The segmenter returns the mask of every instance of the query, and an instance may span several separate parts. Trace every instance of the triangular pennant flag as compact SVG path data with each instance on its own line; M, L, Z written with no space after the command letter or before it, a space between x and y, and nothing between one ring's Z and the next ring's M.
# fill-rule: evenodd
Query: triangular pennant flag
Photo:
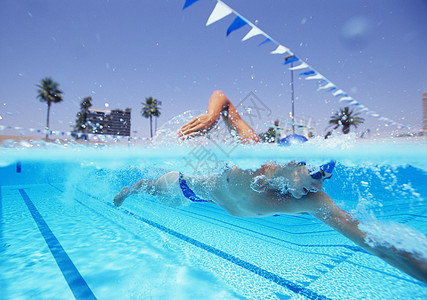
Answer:
M350 101L354 99L349 96L345 96L347 97L341 97L339 102L347 101L351 100Z
M219 1L218 1L215 7L207 21L206 26L208 26L227 16L233 12L231 8L224 4L223 2Z
M327 89L335 86L334 85L334 84L330 82L328 82L328 83L322 86L320 86L319 85L318 90Z
M282 45L279 45L275 50L270 53L273 54L283 54L290 51L288 48Z
M268 36L265 40L258 45L259 46L263 45L272 41Z
M200 0L186 0L184 5L183 10L190 6L196 2Z
M289 56L285 58L284 66L285 65L298 61L300 60L295 56L293 55L291 56Z
M245 41L257 35L264 34L263 31L261 31L258 27L252 26L252 28L246 35L242 40L243 41Z
M315 71L311 70L308 71L304 72L303 72L298 75L302 76L306 76L310 75L315 74Z
M227 36L232 32L239 29L244 26L248 24L245 20L238 16L237 16L233 22L229 27L227 31Z
M349 101L353 100L353 98L348 96L344 96L346 97L341 97L339 101L339 102L346 101L351 100Z
M307 68L309 67L307 63L303 62L299 65L294 67L289 68L289 70L297 70Z
M340 89L336 91L332 94L337 97L338 96L345 96L345 92L342 90Z
M323 79L324 79L323 75L316 73L318 74L316 74L312 76L307 77L304 79L308 80Z

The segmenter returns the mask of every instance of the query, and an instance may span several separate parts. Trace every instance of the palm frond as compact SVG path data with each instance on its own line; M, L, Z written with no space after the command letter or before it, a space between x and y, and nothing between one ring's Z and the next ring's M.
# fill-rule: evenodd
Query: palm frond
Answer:
M363 123L365 119L361 117L359 117L360 113L361 112L355 112L348 107L340 108L340 111L337 112L332 115L329 121L330 126L336 125L334 129L339 128L337 127L342 126L342 129L345 134L349 132L350 131L350 127L353 126L357 129L357 126Z

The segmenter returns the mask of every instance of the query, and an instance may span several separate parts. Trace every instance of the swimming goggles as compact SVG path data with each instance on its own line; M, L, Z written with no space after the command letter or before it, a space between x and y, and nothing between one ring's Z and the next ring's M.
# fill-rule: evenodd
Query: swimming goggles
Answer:
M310 174L310 176L314 179L328 179L332 177L332 173L335 166L336 161L331 161L328 163L324 164L320 166L320 170L317 171Z
M328 163L324 164L319 167L314 167L310 165L308 165L304 162L299 162L299 164L306 165L309 171L310 176L314 179L318 180L323 179L328 179L332 177L332 173L335 166L336 161L331 161Z

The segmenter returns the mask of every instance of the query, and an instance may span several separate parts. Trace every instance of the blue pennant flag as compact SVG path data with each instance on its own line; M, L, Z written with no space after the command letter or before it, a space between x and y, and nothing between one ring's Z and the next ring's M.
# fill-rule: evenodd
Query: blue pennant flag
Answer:
M298 75L302 76L306 76L315 74L315 71L311 70L305 72L303 72Z
M229 27L227 31L227 36L232 32L239 29L247 24L247 22L240 17L238 15L233 22Z
M263 45L272 41L270 38L268 38L266 39L257 46L259 46Z
M299 59L295 56L289 56L285 58L285 62L284 65L288 65L287 64L299 61Z
M199 0L186 0L184 5L183 10L190 6Z

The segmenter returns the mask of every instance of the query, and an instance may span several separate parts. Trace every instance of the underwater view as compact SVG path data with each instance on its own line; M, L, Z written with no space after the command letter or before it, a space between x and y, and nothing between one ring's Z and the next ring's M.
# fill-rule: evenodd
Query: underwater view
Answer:
M0 55L1 59L0 124L0 299L426 299L427 281L427 59L427 4L423 1L316 1L232 0L132 1L99 0L93 1L1 1L0 6Z
M350 139L313 140L287 147L265 144L251 146L222 144L223 149L202 137L186 142L132 147L118 146L52 145L36 142L2 148L0 176L2 263L2 297L6 299L29 298L82 299L91 298L106 299L187 298L198 297L213 299L298 299L347 299L366 298L421 299L427 294L425 284L394 267L359 246L329 226L308 214L278 214L262 217L235 217L214 203L197 203L172 190L165 198L147 193L132 195L118 208L112 199L125 186L131 186L142 179L156 179L168 172L178 170L190 177L220 174L227 164L252 172L271 162L286 165L292 160L304 161L313 165L321 165L333 158L336 162L332 177L324 182L322 189L341 208L360 221L358 228L365 233L365 242L369 245L409 253L425 264L427 257L427 209L424 202L427 192L426 153L427 143L397 142L356 143ZM204 188L208 189L209 181L203 180Z

